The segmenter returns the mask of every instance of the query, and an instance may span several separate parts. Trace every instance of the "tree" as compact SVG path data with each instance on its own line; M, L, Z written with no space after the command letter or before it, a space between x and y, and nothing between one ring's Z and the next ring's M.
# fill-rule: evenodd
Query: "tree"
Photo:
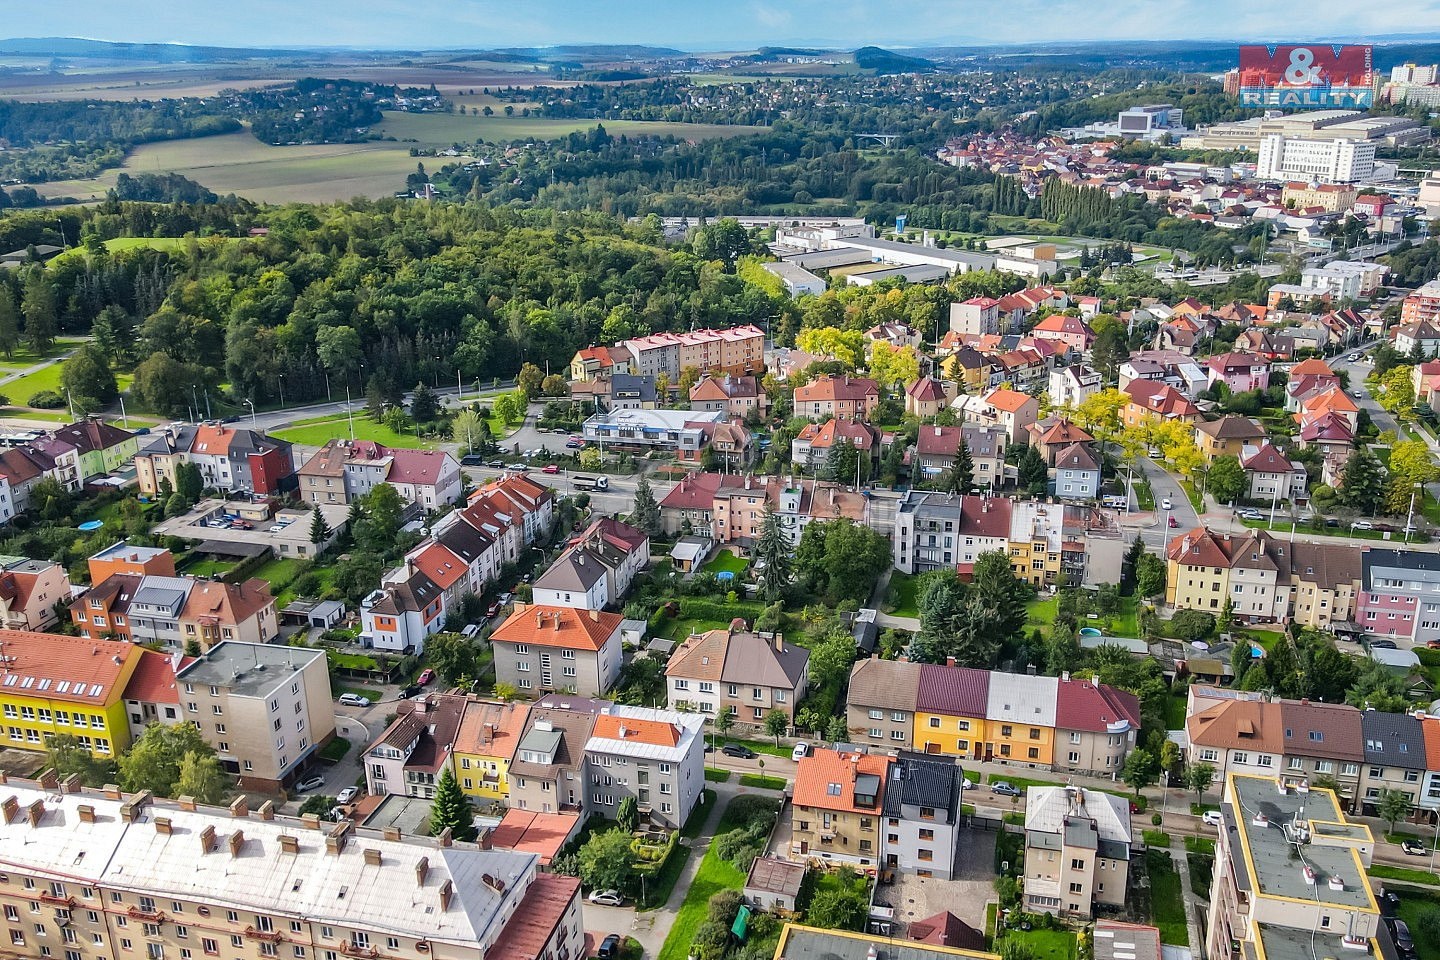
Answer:
M1375 456L1362 446L1351 453L1342 470L1339 497L1341 504L1363 516L1373 516L1378 510L1384 490L1384 483L1381 466Z
M1195 792L1197 797L1197 804L1203 804L1205 793L1214 781L1216 770L1213 764L1205 762L1196 762L1188 765L1185 771L1185 784L1187 788Z
M98 788L116 780L118 773L114 759L96 757L90 749L82 745L78 737L70 734L51 734L46 739L46 766L54 770L62 781L77 775L84 786Z
M528 401L523 390L518 389L500 395L493 401L493 411L494 415L508 425L522 422L526 415Z
M585 884L595 890L625 890L634 876L635 854L631 846L631 835L622 829L612 829L592 834L579 851L580 875Z
M38 266L30 270L24 285L22 311L25 321L25 338L36 355L43 355L53 344L56 332L57 317L56 294L54 286L47 280L45 268Z
M1155 783L1158 777L1159 767L1158 758L1147 749L1138 747L1127 756L1120 779L1135 790L1136 795L1139 796L1142 788Z
M826 720L825 729L825 739L832 743L846 742L849 738L849 732L845 716L840 713Z
M1375 802L1377 814L1389 824L1389 832L1394 833L1396 822L1408 816L1411 808L1411 799L1401 791L1387 788L1382 790Z
M1209 470L1208 477L1208 491L1220 503L1235 503L1245 496L1248 490L1247 476L1237 457L1232 455L1225 455L1215 459Z
M788 730L790 721L786 714L778 708L773 708L764 715L764 727L767 733L774 737L778 749L780 737Z
M1161 771L1167 774L1166 786L1169 785L1168 775L1179 767L1182 757L1179 745L1174 741L1167 738L1161 745L1159 757L1159 763Z
M61 381L77 411L83 414L95 412L112 402L119 396L115 376L102 352L93 343L80 346L62 365Z
M197 365L180 362L161 350L153 353L136 367L130 392L148 409L166 416L177 416L185 413L198 398L198 388L204 385L204 373Z
M1141 555L1137 566L1136 589L1141 596L1147 599L1157 597L1164 593L1166 587L1167 571L1166 563L1158 557L1147 552Z
M669 392L670 384L669 375L663 370L654 375L654 383L656 394L657 404L662 407L666 406L669 402Z
M735 716L729 709L721 709L712 720L712 725L714 732L724 739L735 724Z
M113 304L104 308L97 316L92 324L92 334L95 339L95 344L109 362L114 363L128 358L134 344L134 323L129 313L120 306ZM0 314L3 314L3 304L0 304Z
M478 674L478 663L479 651L474 642L461 633L439 632L427 639L425 647L427 663L447 685L456 685L466 678L475 678Z
M952 466L946 487L949 492L963 494L969 493L974 485L974 460L967 441L962 439L956 458Z
M1097 371L1109 382L1117 381L1118 368L1128 360L1130 353L1124 328L1116 324L1103 326L1092 345L1092 361Z
M633 509L629 521L634 526L651 537L657 536L663 531L659 506L653 494L648 478L642 475L637 483Z
M853 442L847 437L843 437L838 441L831 444L819 472L820 478L847 485L855 481L857 474L857 453Z
M975 560L971 583L972 589L984 606L994 611L994 621L1003 643L1019 637L1027 619L1026 605L1033 596L1033 588L1027 583L1016 578L1010 566L1009 559L1004 550L983 551Z
M178 795L177 786L180 782L183 762L187 756L214 757L214 750L193 725L185 723L168 726L153 722L126 753L117 760L121 785L128 793L149 790L158 797L173 797Z
M188 752L181 759L176 789L177 795L193 797L202 803L218 804L223 801L228 791L227 779L219 760L213 753L207 754Z
M1171 629L1176 638L1188 643L1209 638L1216 629L1216 618L1211 614L1203 611L1191 609L1183 609L1176 612L1171 619Z
M410 415L416 423L430 423L439 418L440 410L439 399L433 390L427 385L422 382L417 384L412 396L410 408Z
M545 377L541 385L541 390L545 396L556 397L562 397L568 395L568 384L565 378L558 374L550 374Z
M536 364L528 362L521 367L516 379L519 389L523 391L527 400L532 399L541 393L544 377L544 373Z
M381 554L394 548L395 538L400 529L404 506L397 491L392 484L379 484L362 498L363 518L358 526L355 538L373 552Z
M298 813L302 817L313 814L323 821L334 822L339 818L332 812L335 807L335 798L321 794L311 794L300 807Z
M194 504L201 498L204 488L204 480L198 464L183 462L175 467L175 492L190 504Z
M309 533L312 544L318 547L330 537L331 530L322 513L318 504L315 504Z
M812 559L810 569L801 568L802 554L798 549L796 568L808 582L822 585L828 597L836 603L846 600L862 603L867 601L878 578L893 563L890 544L887 537L864 526L857 525L847 517L834 520L808 524L801 543L812 528L824 527L820 534L823 550L817 570Z
M701 371L697 366L688 365L681 369L677 386L681 397L689 398L691 390L701 381Z
M910 346L895 347L883 340L877 340L871 343L871 354L869 364L869 372L882 390L892 390L898 385L909 386L919 379L919 361L915 349Z
M452 769L447 765L442 772L432 803L429 829L432 836L438 836L449 828L452 840L467 842L475 841L479 833L474 823L474 814L469 800L462 791Z
M1417 485L1423 485L1434 481L1440 473L1432 462L1428 448L1421 440L1404 440L1392 444L1388 466L1390 477L1386 487L1384 506L1387 513L1394 515L1406 514L1410 508L1412 494L1418 498Z
M815 894L805 914L806 925L827 929L853 930L863 923L867 906L863 898L851 888L823 890Z
M462 455L489 450L489 424L474 410L467 408L459 411L453 419L451 425L452 438L460 445Z
M725 218L695 229L691 239L691 247L695 255L702 260L723 262L727 271L733 271L740 256L750 251L752 245L746 229L735 218Z
M1133 592L1137 584L1140 559L1147 551L1141 537L1138 532L1122 559L1119 585L1122 592Z
M1035 496L1043 496L1047 491L1049 479L1048 468L1038 448L1032 445L1027 447L1017 466L1018 482L1020 487Z
M631 834L635 833L639 826L639 815L637 802L634 796L626 795L621 801L617 809L616 821L621 830Z
M0 351L3 351L7 359L12 358L15 350L20 343L19 316L14 297L9 287L0 283Z
M792 568L791 547L785 535L779 514L775 510L772 503L767 500L763 515L760 535L756 542L753 553L758 566L764 567L762 573L765 597L771 601L777 600L792 580Z
M1227 595L1222 605L1220 614L1215 623L1216 630L1221 634L1227 634L1231 632L1234 624L1234 606L1233 599Z

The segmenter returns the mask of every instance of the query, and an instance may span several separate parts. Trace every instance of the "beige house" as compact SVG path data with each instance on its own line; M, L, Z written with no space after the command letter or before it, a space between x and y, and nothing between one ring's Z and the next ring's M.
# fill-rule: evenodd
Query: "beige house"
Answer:
M862 868L878 866L881 856L885 790L894 760L887 755L847 753L821 748L799 761L794 786L790 856L801 861L812 859Z
M394 827L382 831L277 815L268 801L252 814L242 797L227 810L118 792L62 789L54 779L42 784L11 779L2 787L0 829L0 904L10 919L6 956L104 960L123 958L166 960L222 955L233 960L358 958L480 960L490 957L537 957L536 944L558 955L581 956L584 939L578 880L540 873L537 855L433 839L405 838Z
M912 736L922 666L916 662L884 660L873 656L859 661L852 666L846 709L848 735L850 742L884 750L908 746Z
M1135 747L1141 724L1139 701L1135 695L1098 682L1098 677L1072 677L1068 672L1061 675L1056 704L1056 730L1052 769L1058 772L1095 776L1113 776L1122 769L1128 752Z
M1132 836L1128 801L1107 793L1075 787L1030 787L1027 791L1025 822L1026 837L1024 871L1025 908L1029 910L1088 920L1094 916L1096 906L1118 907L1125 905Z
M1290 607L1292 559L1290 545L1263 531L1248 531L1243 534L1217 534L1202 526L1173 539L1167 549L1166 602L1173 606L1217 613L1223 609L1227 598L1232 602L1234 616L1243 623L1274 622L1286 619Z
M1215 420L1198 422L1194 426L1196 444L1207 464L1213 464L1218 457L1229 455L1239 458L1246 444L1256 444L1264 441L1266 437L1265 430L1249 418L1238 416L1226 416Z
M250 789L274 791L294 785L318 748L335 736L335 715L325 651L297 647L227 641L211 646L203 655L177 671L176 678L184 719L195 723L202 735L215 749L223 766Z
M510 788L509 807L541 813L583 812L589 809L586 779L588 766L585 749L595 727L596 718L608 703L578 697L549 695L532 706L526 727L519 738L509 770Z
M724 374L719 376L705 376L690 389L690 410L726 412L735 420L744 420L753 413L765 417L768 407L768 398L757 377Z
M761 725L771 709L778 709L793 721L795 708L807 690L809 653L806 648L786 643L781 635L747 632L740 620L727 628L689 637L672 653L666 669L668 702L671 708L713 715L721 711L729 712L741 724Z
M613 685L619 674L622 656L620 633L622 615L599 610L517 603L511 616L493 631L490 639L494 651L497 682L509 684L526 696L555 691L567 691L583 696L603 696Z

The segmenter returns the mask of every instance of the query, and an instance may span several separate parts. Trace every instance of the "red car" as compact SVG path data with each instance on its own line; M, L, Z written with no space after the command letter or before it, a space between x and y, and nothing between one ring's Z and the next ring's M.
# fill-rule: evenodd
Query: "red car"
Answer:
M558 466L554 464L547 464L542 470L543 473L548 474L558 474L559 470Z
M432 681L434 677L433 669L427 668L422 671L417 680L417 683L422 686L426 685Z
M1173 515L1169 517L1169 527L1174 528L1179 526L1178 521Z
M495 617L501 609L501 604L497 601L491 603L486 612L486 617L491 618Z

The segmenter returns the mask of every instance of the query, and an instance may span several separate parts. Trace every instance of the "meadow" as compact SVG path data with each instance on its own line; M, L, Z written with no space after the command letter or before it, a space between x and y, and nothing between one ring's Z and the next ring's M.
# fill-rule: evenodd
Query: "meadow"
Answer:
M504 116L502 107L495 107L496 116L386 112L384 123L376 129L385 136L417 143L422 146L446 148L456 143L467 143L479 140L494 142L528 138L550 139L563 137L573 132L584 132L601 123L610 134L669 136L698 140L748 135L762 131L762 127L739 125L701 124L676 122Z

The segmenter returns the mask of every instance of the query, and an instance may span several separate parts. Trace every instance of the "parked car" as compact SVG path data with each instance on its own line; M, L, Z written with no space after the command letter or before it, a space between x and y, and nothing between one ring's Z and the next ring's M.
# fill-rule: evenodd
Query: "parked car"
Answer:
M345 804L350 802L357 798L359 792L357 787L349 786L340 791L336 798L338 804Z
M1168 526L1172 528L1177 528L1179 525L1177 518L1172 515L1169 518Z
M495 617L500 611L502 606L498 600L491 603L487 609L485 615L487 619Z
M805 742L801 742L796 744L792 752L792 760L798 761L804 759L809 754L809 745Z
M399 697L402 699L407 699L412 697L421 692L420 686L416 684L412 684L403 688L400 692Z
M425 668L418 677L417 684L421 686L424 686L430 683L434 678L434 671L430 668Z
M1426 649L1440 649L1440 640L1431 640L1426 642Z
M586 898L589 903L608 906L622 906L624 902L624 898L618 891L612 890L597 890L591 892Z
M1208 825L1218 828L1223 828L1224 822L1222 814L1218 811L1205 811L1202 815L1202 822Z
M462 457L460 461L463 466L480 466L484 464L483 458L479 455L471 454Z
M351 706L369 706L371 701L367 698L358 694L350 693L343 693L337 698L340 704Z
M1402 951L1412 951L1414 947L1414 941L1407 924L1398 918L1394 917L1385 919L1396 945Z
M295 792L302 793L317 789L324 785L324 778L318 776L299 782L295 788Z
M1359 530L1375 530L1375 525L1371 521L1365 520L1360 520L1352 523L1352 528Z
M584 441L576 437L571 437L566 442L566 448L577 449L584 447Z
M1415 839L1404 839L1401 844L1403 852L1408 855L1417 856L1424 856L1426 853L1426 849L1423 843Z
M504 460L495 459L487 462L485 465L490 468L495 469L504 469L506 465Z
M961 787L962 791L975 789L978 786L976 782L966 777L961 777Z
M555 464L549 464L543 467L542 472L546 474L559 474L559 467Z
M756 752L745 746L736 744L727 744L721 747L721 752L729 756L744 759L752 759L758 756Z
M1023 792L1020 788L1006 781L999 781L991 784L991 791L996 794L1015 797L1021 796Z
M606 936L598 948L596 956L600 960L618 960L620 951L620 939L618 935L613 933Z
M1370 641L1369 646L1373 649L1384 649L1391 650L1398 649L1397 645L1394 641L1382 638Z

